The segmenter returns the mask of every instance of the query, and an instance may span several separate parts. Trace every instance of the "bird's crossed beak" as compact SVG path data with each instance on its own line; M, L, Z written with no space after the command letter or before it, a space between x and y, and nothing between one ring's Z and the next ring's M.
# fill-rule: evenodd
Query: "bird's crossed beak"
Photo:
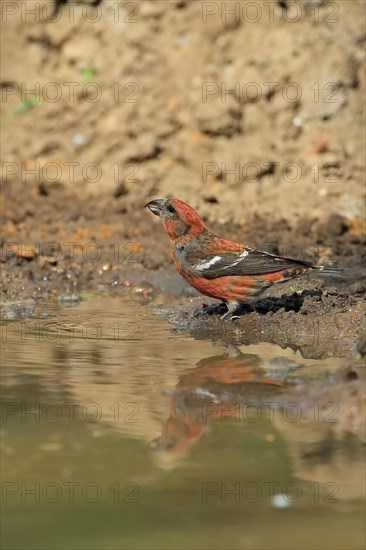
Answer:
M165 200L163 199L156 199L149 202L145 205L145 209L147 207L154 214L158 216L160 216L162 212L165 205Z

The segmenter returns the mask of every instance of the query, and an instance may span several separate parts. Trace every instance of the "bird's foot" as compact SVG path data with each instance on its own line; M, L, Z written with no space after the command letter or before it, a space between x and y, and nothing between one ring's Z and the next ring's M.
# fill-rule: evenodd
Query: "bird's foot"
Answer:
M239 306L239 302L230 301L228 302L227 303L227 312L219 318L222 320L232 321L240 317L237 315L232 315L238 310Z
M225 320L223 321L230 322L238 319L241 317L238 315L232 315L230 311L227 311L225 314L220 317L220 320Z
M228 302L227 307L228 311L223 315L219 318L222 320L230 321L234 321L240 318L242 316L234 313L239 313L239 309L241 314L246 313L248 313L254 311L253 307L249 304L245 304L236 302Z

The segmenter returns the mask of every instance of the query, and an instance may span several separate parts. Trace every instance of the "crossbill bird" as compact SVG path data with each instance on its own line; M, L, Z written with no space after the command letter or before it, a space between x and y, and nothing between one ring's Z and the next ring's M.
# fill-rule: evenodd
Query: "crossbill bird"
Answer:
M315 265L309 262L275 255L241 244L221 238L208 230L199 214L190 206L181 200L173 198L151 200L145 206L154 214L160 217L164 228L170 238L172 255L178 273L202 294L218 299L226 304L228 310L221 318L230 318L241 305L249 302L271 285L288 281L309 273L333 276L342 275L342 270L332 266Z

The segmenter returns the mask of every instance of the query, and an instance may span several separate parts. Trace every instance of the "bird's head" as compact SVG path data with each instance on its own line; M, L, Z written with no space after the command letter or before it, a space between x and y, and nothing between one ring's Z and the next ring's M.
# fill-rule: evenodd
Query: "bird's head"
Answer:
M152 212L161 218L165 230L171 239L173 240L184 237L191 237L199 235L206 230L205 224L197 212L190 206L181 200L172 198L165 199L156 199L151 201L145 205Z

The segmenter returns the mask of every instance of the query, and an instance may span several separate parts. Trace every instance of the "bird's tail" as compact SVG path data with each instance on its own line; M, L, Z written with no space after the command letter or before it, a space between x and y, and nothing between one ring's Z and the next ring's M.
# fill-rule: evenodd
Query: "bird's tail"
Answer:
M319 265L321 266L312 266L314 271L314 275L328 276L333 277L347 277L347 273L344 269L333 266L325 266Z

